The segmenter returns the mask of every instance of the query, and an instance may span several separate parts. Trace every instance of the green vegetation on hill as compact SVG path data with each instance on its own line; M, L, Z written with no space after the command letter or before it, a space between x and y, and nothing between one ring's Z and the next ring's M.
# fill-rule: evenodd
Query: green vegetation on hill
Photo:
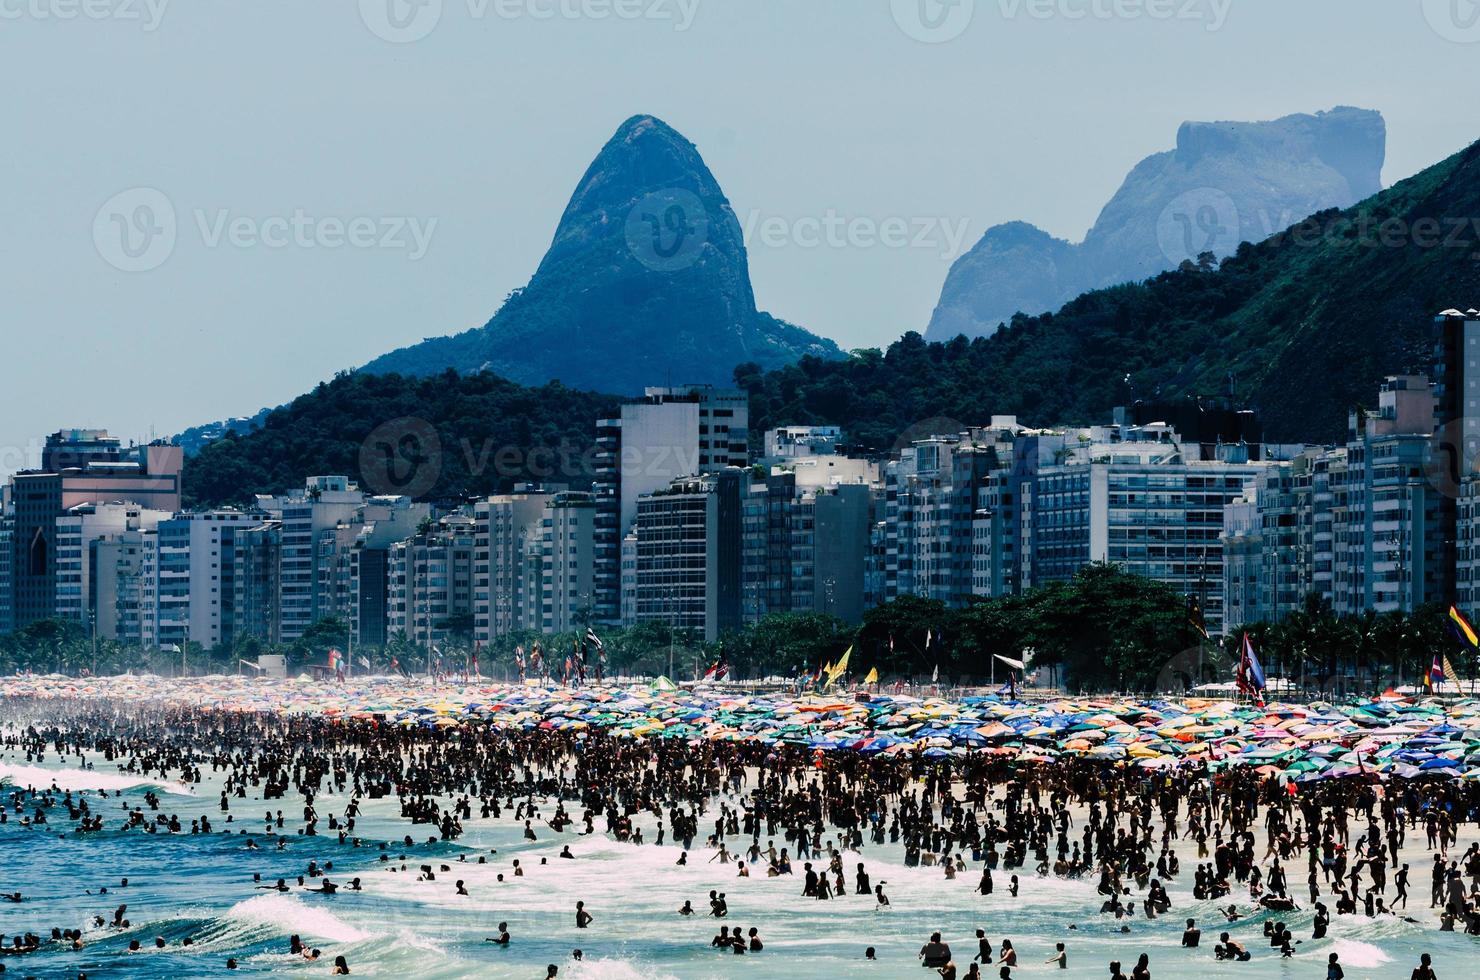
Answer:
M423 499L449 500L506 491L516 482L549 482L588 485L595 419L611 412L619 402L616 397L572 390L557 383L528 388L487 373L463 375L448 371L432 377L409 379L394 375L345 374L321 385L282 408L272 411L255 430L242 436L232 432L188 459L183 478L189 507L249 502L253 494L278 493L302 486L307 475L346 474L372 492L397 493L396 480L387 481L381 470L365 474L361 462L374 462L385 450L394 454L399 476Z
M884 351L864 350L842 360L809 356L770 371L753 362L738 365L733 377L750 393L752 436L781 424L840 424L853 444L884 451L941 426L932 419L984 424L992 414L1014 414L1026 425L1101 423L1111 408L1137 397L1166 401L1189 394L1222 394L1233 384L1238 402L1259 410L1270 440L1335 442L1344 438L1349 406L1371 403L1383 375L1428 367L1435 313L1449 306L1466 308L1480 300L1480 148L1479 143L1344 212L1325 212L1217 264L1209 257L1146 281L1087 293L1053 314L1018 318L991 337L931 343L911 332ZM595 420L620 400L555 384L530 389L487 373L446 373L419 380L363 373L337 378L267 417L254 433L224 438L189 460L184 480L190 504L224 503L298 486L308 474L359 473L360 448L376 426L402 417L424 418L438 433L441 453L438 480L423 496L447 499L502 490L519 480L542 479L583 485L583 468L545 465L553 451L566 460L590 450ZM535 448L544 454L533 467L519 463ZM504 446L513 452L495 467Z
M911 427L941 415L978 425L991 414L1015 414L1031 425L1101 422L1113 406L1135 397L1165 400L1189 394L1223 394L1232 382L1238 401L1259 410L1269 439L1281 441L1337 441L1344 437L1349 406L1371 402L1383 375L1426 367L1431 358L1434 315L1444 307L1480 305L1480 151L1480 143L1345 211L1322 212L1258 245L1245 244L1220 264L1208 257L1143 282L1086 293L1052 314L1017 318L990 338L929 343L911 332L882 352L865 350L842 362L805 357L795 365L769 371L742 364L736 378L752 395L752 425L757 430L783 423L841 424L860 445L886 449Z

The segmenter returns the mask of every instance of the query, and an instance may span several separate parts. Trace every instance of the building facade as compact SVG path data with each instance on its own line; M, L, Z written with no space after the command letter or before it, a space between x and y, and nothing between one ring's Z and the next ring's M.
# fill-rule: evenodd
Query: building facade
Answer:
M595 614L600 621L617 622L621 615L621 542L636 521L640 497L667 488L673 480L747 465L749 457L749 423L748 396L742 391L719 389L704 384L678 387L646 389L643 399L621 406L620 418L603 420L597 423L593 492L596 509L595 564Z

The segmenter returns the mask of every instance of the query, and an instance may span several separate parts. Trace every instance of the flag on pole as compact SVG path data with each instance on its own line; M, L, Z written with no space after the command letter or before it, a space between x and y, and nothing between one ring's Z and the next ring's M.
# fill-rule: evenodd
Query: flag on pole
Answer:
M330 649L328 656L328 666L330 670L335 670L339 669L342 655L338 649Z
M879 682L879 676L876 666L869 671L864 680L864 684L875 684Z
M924 645L926 650L930 648L932 640L932 630L927 628Z
M1242 641L1242 652L1236 676L1236 684L1239 690L1249 695L1260 708L1264 705L1263 693L1266 687L1266 678L1250 640L1245 632Z
M827 681L829 685L836 683L838 679L847 669L852 650L851 644L837 663L828 670Z
M1196 597L1188 595L1188 620L1193 629L1205 639L1209 638L1203 613L1200 603Z
M1449 612L1449 626L1457 639L1473 648L1480 647L1480 636L1464 614L1458 610L1456 606L1451 605Z
M588 626L585 636L586 642L590 643L597 650L598 654L604 653L604 644L592 627Z
M939 668L937 663L933 668L932 677L932 684L938 683L939 677Z
M1423 679L1425 688L1432 694L1437 686L1444 681L1446 677L1439 655L1435 653L1429 669L1425 674Z
M1442 658L1443 673L1445 677L1457 687L1461 687L1461 680L1446 653Z
M705 672L703 676L704 680L722 680L728 675L729 665L726 657L720 656Z

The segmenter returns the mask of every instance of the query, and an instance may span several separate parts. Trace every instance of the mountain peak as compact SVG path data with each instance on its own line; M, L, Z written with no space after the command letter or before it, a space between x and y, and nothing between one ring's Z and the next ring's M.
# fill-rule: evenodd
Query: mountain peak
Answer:
M656 116L636 114L622 123L593 159L572 193L547 250L527 288L515 293L484 327L392 352L365 366L370 373L430 374L451 367L464 371L488 370L526 385L557 379L572 387L631 394L669 377L728 385L736 365L752 361L771 368L792 362L803 355L840 356L837 345L757 311L741 228L728 200L694 144Z
M1086 290L1147 279L1205 251L1226 257L1243 241L1258 242L1315 212L1349 206L1379 191L1385 151L1385 123L1377 111L1340 106L1330 110L1258 122L1184 121L1177 131L1174 149L1149 155L1133 168L1080 244L1072 245L1017 222L988 229L978 244L952 267L926 334L929 339L988 335L1019 311L1030 314L1054 310Z
M687 143L678 132L661 119L649 114L633 114L618 127L613 139L627 141L647 135L659 135Z

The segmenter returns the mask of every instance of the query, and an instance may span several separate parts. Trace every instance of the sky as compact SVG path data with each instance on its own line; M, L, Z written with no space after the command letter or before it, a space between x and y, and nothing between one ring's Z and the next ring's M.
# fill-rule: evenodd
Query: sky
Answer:
M5 144L0 206L0 474L35 463L41 437L61 427L101 427L139 441L287 401L322 380L402 345L480 325L533 273L579 176L619 123L636 112L658 115L695 142L746 227L758 305L848 347L879 346L927 324L950 263L992 224L1021 218L1077 242L1135 162L1171 146L1184 119L1263 119L1346 104L1382 110L1389 126L1385 185L1412 174L1480 137L1480 108L1463 68L1480 53L1480 0L502 0L0 0L0 128ZM905 222L906 240L878 233ZM813 235L842 221L847 235Z

